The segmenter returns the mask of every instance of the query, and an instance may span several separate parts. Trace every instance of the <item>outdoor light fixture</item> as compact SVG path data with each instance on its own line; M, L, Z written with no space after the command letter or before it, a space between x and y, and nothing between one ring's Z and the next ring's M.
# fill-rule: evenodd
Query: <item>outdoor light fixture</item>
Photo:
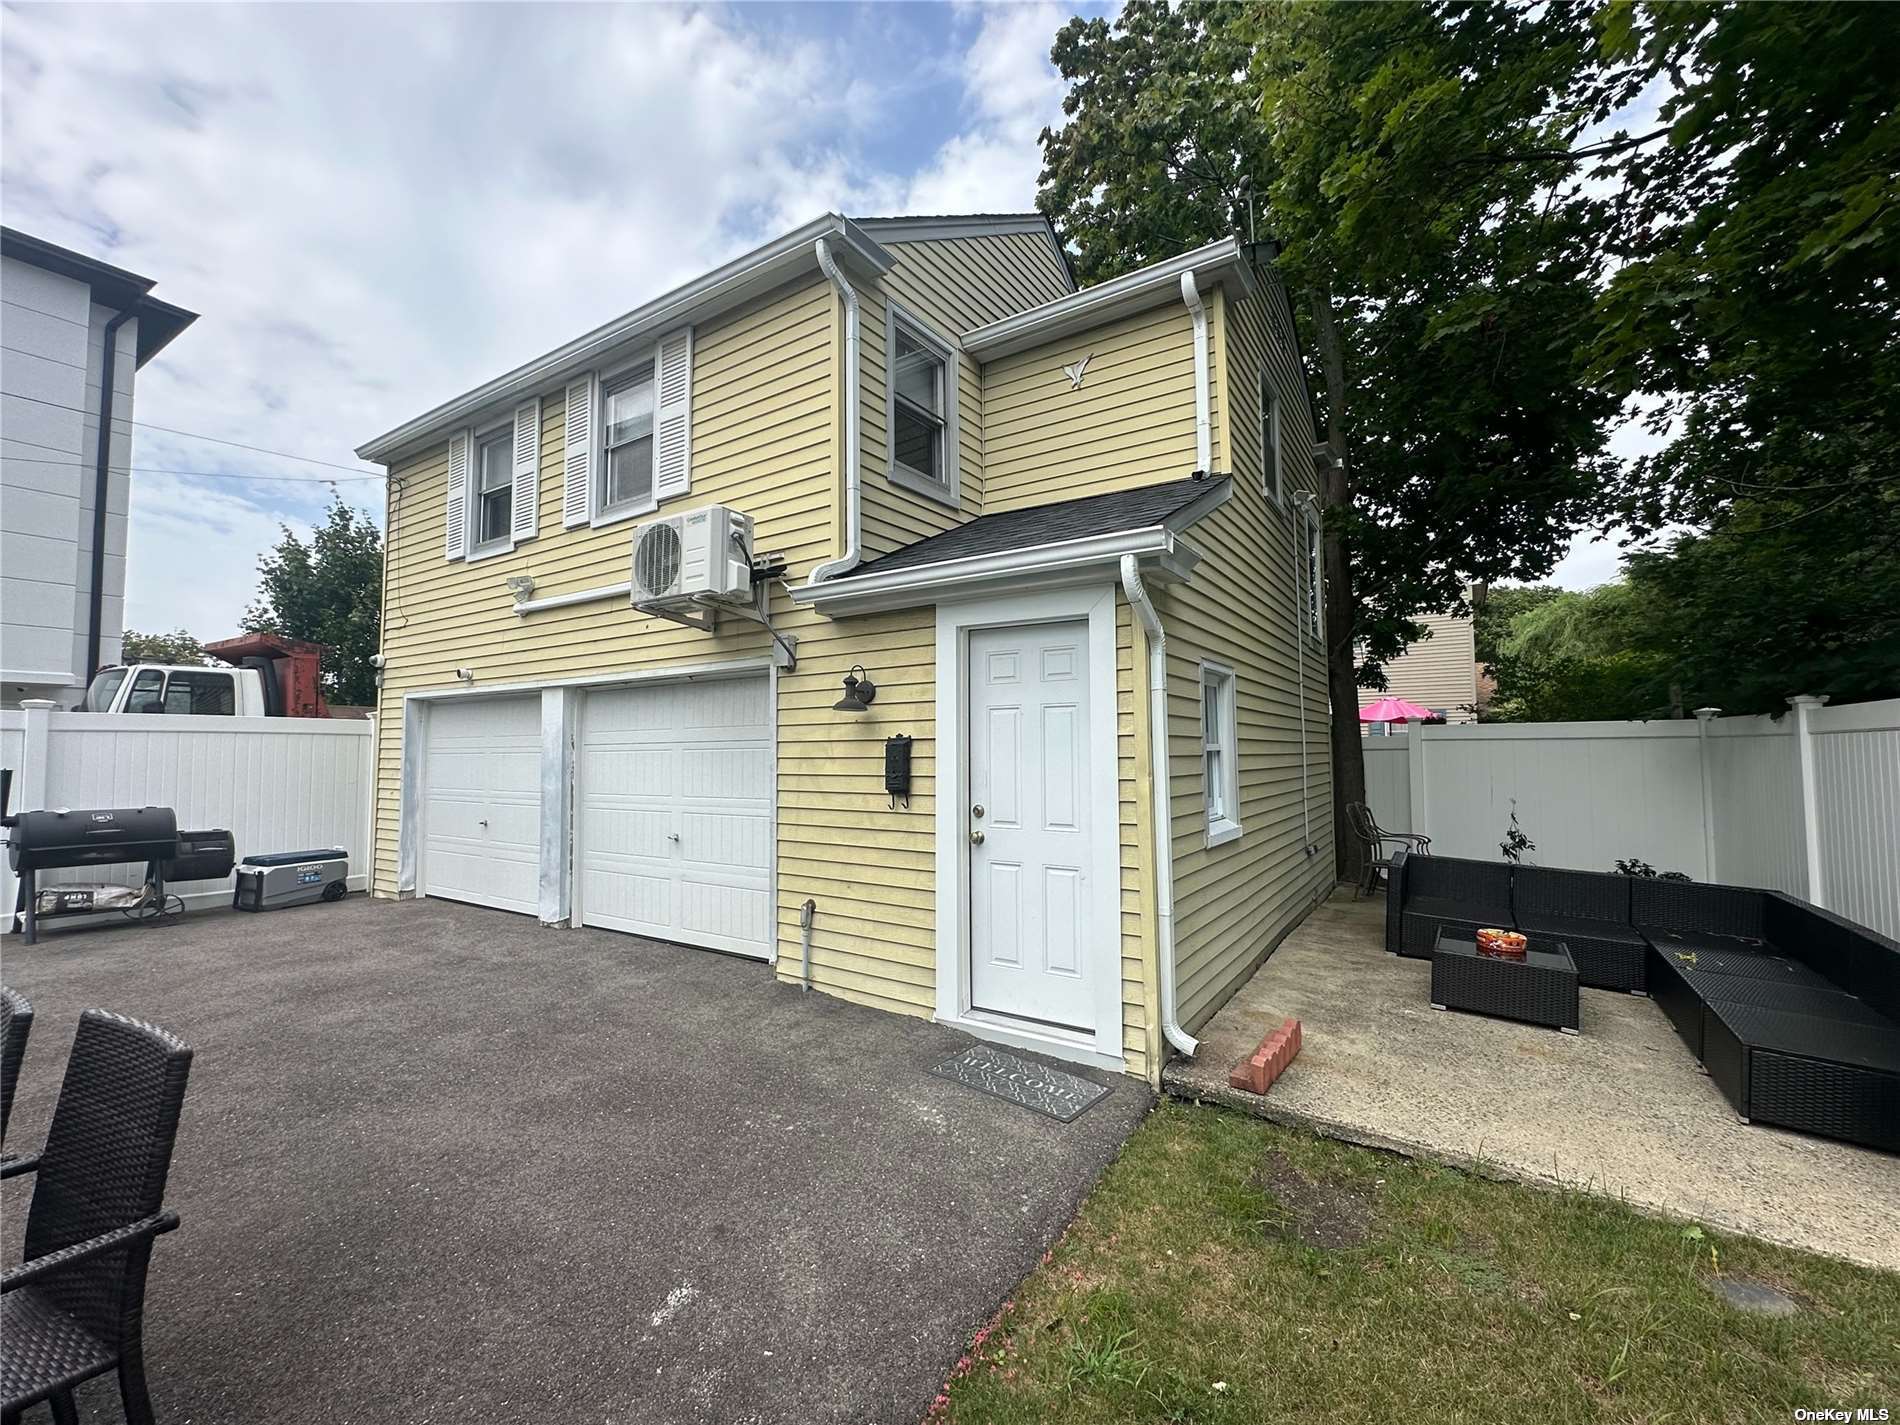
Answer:
M513 595L517 603L527 602L532 596L536 586L534 579L528 575L523 574L509 577L506 581L506 585Z
M864 713L875 699L877 689L861 665L854 665L843 679L844 697L834 705L833 711L846 713Z

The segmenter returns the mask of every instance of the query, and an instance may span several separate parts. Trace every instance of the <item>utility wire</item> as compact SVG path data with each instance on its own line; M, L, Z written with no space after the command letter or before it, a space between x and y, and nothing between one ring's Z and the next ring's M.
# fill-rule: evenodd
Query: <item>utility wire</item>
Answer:
M359 482L384 482L385 476L369 474L325 476L252 475L238 472L193 470L167 467L127 466L108 466L109 472L116 474L160 474L253 481L332 484ZM63 465L89 470L97 468L93 461L22 456L12 456L18 462L45 465Z
M256 446L206 434L162 426L132 419L129 424L156 431L233 447L257 453L346 471L364 478L383 479L383 475L366 472L361 465L351 466L316 458ZM97 413L78 407L12 392L7 392L8 398L23 400L50 407L96 417Z

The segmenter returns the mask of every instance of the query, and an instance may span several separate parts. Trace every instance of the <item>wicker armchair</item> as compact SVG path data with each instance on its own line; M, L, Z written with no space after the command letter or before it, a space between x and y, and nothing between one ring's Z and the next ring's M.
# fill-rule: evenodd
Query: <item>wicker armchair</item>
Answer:
M1414 833L1387 833L1380 827L1367 804L1356 801L1347 805L1348 828L1364 849L1365 870L1355 889L1355 900L1376 889L1378 874L1384 868L1389 853L1384 849L1387 843L1408 853L1429 855L1430 837Z
M0 1144L3 1144L18 1079L34 1016L32 1005L25 997L11 988L0 985Z
M87 1010L81 1019L44 1148L22 1168L38 1172L27 1216L22 1264L0 1274L0 1333L7 1345L0 1357L0 1420L13 1423L29 1405L49 1401L55 1422L77 1420L72 1387L116 1367L128 1425L150 1425L153 1417L145 1380L141 1329L147 1272L154 1239L178 1226L177 1216L161 1206L192 1055L191 1048L164 1030L100 1010Z

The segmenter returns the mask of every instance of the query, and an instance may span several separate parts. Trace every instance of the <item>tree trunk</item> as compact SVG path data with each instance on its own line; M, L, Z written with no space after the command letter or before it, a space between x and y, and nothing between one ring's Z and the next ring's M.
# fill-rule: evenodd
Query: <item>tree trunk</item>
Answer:
M1355 653L1356 613L1350 545L1334 519L1326 519L1323 536L1324 589L1328 679L1332 707L1331 730L1334 831L1336 871L1341 878L1355 880L1363 873L1363 849L1352 834L1345 810L1349 803L1366 801L1364 751L1357 715L1358 701ZM1322 507L1329 511L1350 509L1353 488L1346 460L1344 421L1346 394L1343 354L1328 289L1312 292L1310 302L1325 391L1328 447L1332 456L1322 479Z

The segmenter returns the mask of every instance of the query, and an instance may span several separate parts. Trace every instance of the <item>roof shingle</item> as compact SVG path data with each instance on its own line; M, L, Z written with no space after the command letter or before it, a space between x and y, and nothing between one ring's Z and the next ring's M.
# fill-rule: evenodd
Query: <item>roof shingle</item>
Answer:
M864 563L847 574L826 582L832 585L846 584L855 578L917 568L980 555L1005 553L1060 541L1076 540L1150 527L1162 523L1214 490L1225 475L1188 478L982 516L945 532L915 542Z

